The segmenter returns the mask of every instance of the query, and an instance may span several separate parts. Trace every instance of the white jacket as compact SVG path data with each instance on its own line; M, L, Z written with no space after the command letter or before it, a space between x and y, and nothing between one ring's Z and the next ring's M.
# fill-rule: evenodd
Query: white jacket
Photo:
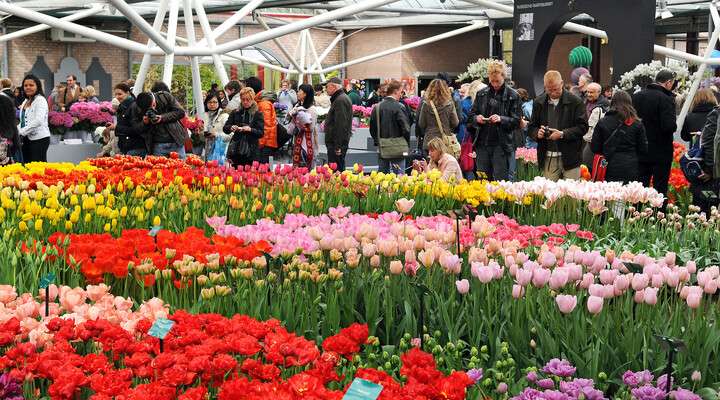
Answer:
M18 126L19 134L26 137L32 141L50 137L50 132L48 124L48 104L46 99L42 96L36 95L32 103L28 109L24 109L25 106L28 100L27 99L21 104L20 111L25 113L25 127Z

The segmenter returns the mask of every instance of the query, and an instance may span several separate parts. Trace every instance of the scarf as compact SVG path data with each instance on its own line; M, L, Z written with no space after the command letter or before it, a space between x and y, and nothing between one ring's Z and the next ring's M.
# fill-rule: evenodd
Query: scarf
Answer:
M296 167L310 167L312 164L314 154L312 140L312 130L310 125L307 124L301 127L298 127L298 130L294 136L293 157L293 165ZM306 142L307 150L304 158L303 155L302 142L304 138Z

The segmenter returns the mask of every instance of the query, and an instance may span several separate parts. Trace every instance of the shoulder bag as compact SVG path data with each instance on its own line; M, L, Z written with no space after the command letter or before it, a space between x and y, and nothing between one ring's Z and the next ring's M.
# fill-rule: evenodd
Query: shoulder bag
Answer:
M595 154L593 160L591 177L591 181L600 182L605 181L605 177L607 172L608 160L604 155L600 154ZM604 141L603 151L607 145L613 138L618 131L619 131L623 124L621 121L620 124L612 133L608 139Z
M432 101L429 102L435 116L437 125L439 130L444 144L449 154L451 154L454 158L458 159L461 155L461 147L455 135L451 133L448 136L444 131L440 117L436 107Z
M405 157L409 152L409 147L407 142L404 137L383 138L381 135L381 126L380 119L381 111L380 109L381 105L380 103L376 106L377 114L377 119L376 123L377 127L377 134L379 138L380 158L385 159L400 159Z

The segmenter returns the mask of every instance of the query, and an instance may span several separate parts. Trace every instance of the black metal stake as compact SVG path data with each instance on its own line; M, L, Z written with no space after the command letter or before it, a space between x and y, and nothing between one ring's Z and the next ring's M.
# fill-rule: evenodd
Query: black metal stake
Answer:
M45 304L45 316L48 317L49 317L49 284L45 289L45 297L46 295Z
M674 355L676 351L675 349L670 349L668 356L668 363L666 367L666 376L667 380L666 389L666 393L669 399L669 394L672 388L672 377L673 363Z
M423 335L424 322L425 306L424 298L425 294L422 290L420 297L420 312L418 322L418 334L420 342L420 347L422 347Z
M160 353L163 353L164 351L164 339L159 339L159 345Z
M270 315L271 301L271 286L269 281L270 265L270 260L267 259L267 256L266 259L266 282L268 290L267 291L267 299L268 311L268 315Z

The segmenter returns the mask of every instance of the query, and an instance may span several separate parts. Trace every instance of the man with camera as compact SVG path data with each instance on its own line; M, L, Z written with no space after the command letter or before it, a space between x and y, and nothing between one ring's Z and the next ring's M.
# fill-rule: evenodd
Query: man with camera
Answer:
M506 70L504 63L500 61L493 61L488 66L488 77L490 85L478 92L468 117L468 124L471 131L477 131L474 141L477 171L492 180L509 180L510 157L514 150L513 132L519 127L521 116L520 99L516 91L505 84Z
M186 156L184 145L187 138L187 131L179 121L185 116L185 112L174 97L169 92L165 83L157 82L154 86L152 92L144 92L138 95L136 102L139 112L136 118L136 124L142 132L152 151L152 155L166 157L173 153L177 153L183 160Z
M582 158L583 137L588 129L585 107L581 99L568 91L564 90L563 82L560 72L551 70L546 73L544 77L545 92L534 100L532 114L528 129L529 136L538 141L538 164L541 168L545 178L555 181L562 179L580 179L581 174L580 169Z

